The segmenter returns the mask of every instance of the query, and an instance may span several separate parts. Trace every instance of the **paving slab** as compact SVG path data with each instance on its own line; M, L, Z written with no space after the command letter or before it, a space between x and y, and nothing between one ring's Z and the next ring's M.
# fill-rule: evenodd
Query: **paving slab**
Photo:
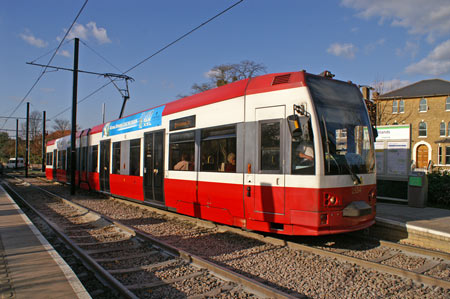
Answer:
M401 204L383 203L377 203L377 209L376 226L373 230L391 237L392 239L403 240L409 243L434 249L450 252L450 210L433 208L416 208Z
M85 289L71 269L41 234L1 186L0 187L0 271L2 279L1 298L91 298Z

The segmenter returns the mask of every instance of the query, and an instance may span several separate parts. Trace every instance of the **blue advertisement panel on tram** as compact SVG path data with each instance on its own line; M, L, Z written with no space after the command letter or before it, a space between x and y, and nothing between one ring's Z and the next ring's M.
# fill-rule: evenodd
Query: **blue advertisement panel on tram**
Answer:
M160 126L162 121L162 113L165 107L166 106L162 106L156 108L133 115L107 123L103 128L102 137L104 137L131 132L139 130L153 127Z

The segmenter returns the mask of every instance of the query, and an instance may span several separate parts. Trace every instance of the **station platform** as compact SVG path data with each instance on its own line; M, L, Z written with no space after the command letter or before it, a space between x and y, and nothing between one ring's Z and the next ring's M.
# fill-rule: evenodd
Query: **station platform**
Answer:
M383 236L393 240L407 243L432 249L436 249L450 253L450 210L431 208L414 208L407 205L377 202L377 211L376 224L370 229L372 234L383 234Z
M90 296L71 269L41 234L0 185L0 287L0 298L91 298Z

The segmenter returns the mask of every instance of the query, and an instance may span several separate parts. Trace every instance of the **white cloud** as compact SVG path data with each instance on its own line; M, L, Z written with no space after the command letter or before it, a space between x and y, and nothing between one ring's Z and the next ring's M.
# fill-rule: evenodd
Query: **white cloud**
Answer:
M95 22L92 21L85 25L76 23L72 28L68 35L67 34L67 39L72 39L77 37L84 40L88 40L93 37L99 44L110 43L111 41L107 35L107 30L101 27L97 27ZM56 38L59 42L62 38L62 36ZM67 28L62 31L67 32Z
M338 43L334 43L330 45L330 46L327 50L327 52L331 54L336 56L340 56L344 57L348 59L353 59L358 49L352 44L350 43L346 43L342 44Z
M71 57L71 53L70 55L69 51L65 50L60 50L57 52L57 56L58 55L66 57Z
M221 74L219 70L212 69L207 72L203 74L207 78L214 78L220 75Z
M419 44L416 42L407 41L404 47L405 48L397 48L396 50L396 54L397 56L401 56L410 55L412 59L413 58L416 56L419 50Z
M431 51L429 55L420 61L409 66L404 70L408 73L413 74L421 74L437 76L446 74L450 74L450 40L447 40L436 47Z
M365 47L365 51L367 54L375 50L377 47L382 46L385 44L385 40L384 37L366 45Z
M98 28L96 24L97 23L90 21L86 26L89 30L90 28L90 32L92 35L100 44L109 43L112 41L108 38L107 33L105 28Z
M37 38L27 29L26 31L25 29L25 33L21 33L20 36L21 38L29 44L39 48L43 48L47 46L48 44L49 43L41 39Z
M359 11L358 15L365 18L379 18L379 22L391 21L391 25L407 28L411 34L424 34L428 35L428 40L433 41L435 35L444 35L450 33L450 1L446 0L429 0L425 1L421 0L379 0L375 1L371 0L341 0L341 4Z
M398 89L407 85L411 84L410 81L406 80L396 79L391 79L393 80L385 81L381 82L380 84L382 88L382 92L385 93L389 92L390 91Z

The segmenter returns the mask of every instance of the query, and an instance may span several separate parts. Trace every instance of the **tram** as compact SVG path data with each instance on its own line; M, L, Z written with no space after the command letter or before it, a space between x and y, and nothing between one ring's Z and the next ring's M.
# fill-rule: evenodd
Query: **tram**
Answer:
M235 82L81 131L76 134L76 185L81 188L98 191L198 218L251 230L290 235L324 235L360 230L375 223L376 183L374 148L374 134L361 92L355 84L332 79L329 72L318 75L298 71L264 75ZM47 158L46 175L48 179L70 183L70 135L47 142Z

